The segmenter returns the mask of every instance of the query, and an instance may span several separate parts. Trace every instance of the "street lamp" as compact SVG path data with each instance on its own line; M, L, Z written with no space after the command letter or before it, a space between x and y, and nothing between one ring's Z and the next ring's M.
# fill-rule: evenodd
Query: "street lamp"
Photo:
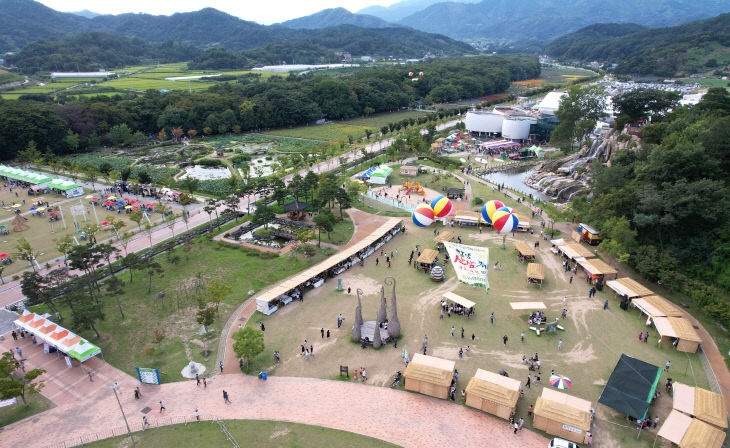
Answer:
M132 436L131 432L126 416L124 412L120 401L117 392L117 388L116 383L110 386L113 391L113 392L118 404L124 420L127 430L129 436L133 447L135 446L135 442Z

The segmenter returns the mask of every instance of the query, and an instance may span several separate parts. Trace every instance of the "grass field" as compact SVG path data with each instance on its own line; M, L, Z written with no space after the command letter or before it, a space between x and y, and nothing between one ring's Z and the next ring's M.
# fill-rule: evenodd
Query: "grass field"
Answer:
M50 408L54 407L53 403L40 394L31 394L26 399L28 402L29 406L27 407L23 405L22 400L18 396L18 404L0 408L0 428L15 422L43 412Z
M377 132L381 127L390 123L397 122L406 119L423 117L428 115L427 112L407 110L409 111L403 111L379 114L363 118L349 120L344 124L359 126L364 126L372 129Z
M377 448L395 447L395 445L376 439L348 432L314 426L293 423L262 420L233 420L225 422L226 427L235 440L242 446L261 448L313 448L328 447ZM195 424L181 424L151 429L133 434L138 447L210 448L217 448L232 445L216 422L205 421ZM129 444L129 437L117 437L83 445L89 448L127 448Z
M677 352L664 345L658 346L656 332L649 328L651 343L637 343L637 332L647 330L644 317L636 310L624 311L619 308L616 296L605 290L589 300L584 272L578 273L571 283L561 267L560 260L542 240L537 261L546 265L546 281L542 288L527 284L525 277L526 265L518 261L511 242L521 239L531 244L539 238L528 233L507 236L507 250L501 249L502 237L490 229L480 234L477 228L453 228L465 243L490 248L490 266L499 261L503 269L489 271L490 291L458 283L451 265L446 266L446 283L434 283L421 271L416 271L407 262L409 253L418 243L421 248L433 248L433 230L442 226L420 229L409 223L407 233L397 236L383 248L387 252L399 251L390 270L383 262L376 266L373 259L340 275L344 288L363 289L363 319L374 320L379 300L379 288L385 276L395 276L402 334L397 349L387 346L379 350L363 350L351 341L350 333L356 296L336 291L333 282L306 294L304 302L290 304L271 316L255 315L249 321L263 321L267 326L265 352L254 360L252 369L271 371L276 375L335 378L340 365L367 367L370 384L387 386L395 370L403 370L401 355L404 348L411 354L420 351L424 333L428 335L428 354L455 361L460 376L456 387L460 393L478 367L493 371L503 369L524 383L529 372L521 357L538 352L542 363L542 382L525 389L526 395L518 404L518 416L524 417L529 428L533 420L527 417L527 406L535 403L553 370L572 379L574 384L568 393L595 402L622 352L662 367L667 360L672 360L671 377L676 381L708 388L708 381L697 355ZM606 407L596 405L598 424L594 432L594 446L650 447L656 431L643 432L637 441L635 430L620 427L624 420ZM567 298L567 318L559 321L566 331L538 336L526 327L528 311L513 311L508 302L541 301L547 305L547 316L550 321L561 314L563 297ZM439 302L446 291L452 291L476 302L476 315L468 320L460 316L439 318ZM662 396L649 410L649 415L665 418L671 407L671 397ZM301 356L300 343L305 338L315 346L316 358L308 361ZM274 350L281 352L282 363L272 365L270 353ZM484 199L503 199L490 190L479 192ZM336 328L336 317L341 312L346 320L341 329ZM333 333L330 339L320 338L320 327ZM470 346L463 359L458 356L459 347L465 350ZM558 338L563 340L562 350L557 350ZM609 301L609 309L603 310L603 300ZM519 341L521 331L526 335L525 343ZM493 311L496 318L492 325L489 316ZM457 334L449 335L452 324ZM390 288L386 286L386 296L391 296ZM502 335L509 337L505 347ZM461 339L461 327L466 331Z
M348 137L355 139L359 139L366 136L365 130L369 128L365 126L360 126L348 125L346 121L345 122L330 123L319 125L311 125L288 129L280 129L266 132L263 134L287 137L324 141L348 141Z
M214 367L218 346L218 335L230 312L239 304L249 297L248 290L258 291L323 259L326 251L320 251L312 258L303 258L291 252L285 256L265 259L255 255L249 255L238 248L225 247L216 242L198 238L190 246L176 248L167 255L156 257L164 273L153 278L151 292L148 294L149 278L145 272L133 272L131 284L128 271L119 275L125 283L125 292L119 297L127 318L122 319L115 300L110 297L103 298L105 320L97 323L101 338L96 338L93 332L84 331L80 333L102 348L105 360L126 373L134 375L134 366L148 366L160 369L163 382L184 380L179 371L191 360L203 363L210 369ZM196 322L197 298L207 295L206 285L213 279L220 279L223 283L232 287L231 292L220 306L219 315L209 329L214 331L202 336L199 332L201 325ZM164 338L160 343L154 344L155 329L167 329ZM202 350L211 350L207 358L202 355ZM166 292L164 299L157 298L160 291ZM69 310L61 310L62 314L70 314Z
M327 232L322 232L321 239L322 242L331 243L337 245L345 245L352 238L354 231L354 226L351 220L344 214L344 219L336 224L333 231L328 234ZM336 208L332 208L332 213L339 217L339 210Z

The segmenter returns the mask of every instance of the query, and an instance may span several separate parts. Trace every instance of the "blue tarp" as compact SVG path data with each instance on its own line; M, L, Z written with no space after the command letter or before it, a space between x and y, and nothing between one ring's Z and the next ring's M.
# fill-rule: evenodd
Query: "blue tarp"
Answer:
M371 174L379 168L376 167L372 167L370 168L359 177L362 179L369 179Z

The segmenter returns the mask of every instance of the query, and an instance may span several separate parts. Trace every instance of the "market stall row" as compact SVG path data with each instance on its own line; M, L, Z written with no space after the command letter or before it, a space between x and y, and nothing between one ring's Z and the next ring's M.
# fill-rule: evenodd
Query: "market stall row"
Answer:
M44 343L44 350L47 353L53 350L57 350L80 362L83 362L101 353L101 349L88 341L59 325L54 323L47 318L26 310L23 315L13 322L15 328L24 330L30 333Z

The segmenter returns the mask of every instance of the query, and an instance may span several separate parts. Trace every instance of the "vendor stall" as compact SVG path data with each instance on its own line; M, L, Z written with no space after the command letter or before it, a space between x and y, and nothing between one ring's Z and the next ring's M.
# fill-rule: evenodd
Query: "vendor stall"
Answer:
M417 392L438 398L445 399L449 397L449 389L452 383L456 362L417 353L413 357L404 373L405 383L405 389Z
M530 220L525 216L521 214L517 213L514 213L515 217L518 219L518 223L516 229L516 230L523 231L529 231L532 227Z
M534 248L530 246L527 242L520 241L516 241L514 244L515 250L519 251L518 252L518 257L519 261L531 261L535 260L536 256L536 252Z
M444 305L447 306L450 311L456 314L460 314L470 316L474 313L476 304L472 301L451 292L446 292L443 297L444 301Z
M661 437L682 448L722 448L726 436L725 432L713 426L698 419L686 415L676 410L672 410L657 434Z
M578 443L586 443L587 439L586 433L590 431L591 421L591 405L589 401L574 397L548 388L544 388L541 396L537 400L533 412L534 416L533 425L536 428L558 437Z
M450 242L456 239L456 234L454 232L450 231L446 230L448 231L441 231L438 236L437 235L434 239L435 244L436 243L439 248L443 248L443 243L446 242Z
M599 236L599 232L594 228L585 224L581 223L579 225L578 231L580 235L580 239L585 242L591 245L597 245L601 242L602 238Z
M527 267L527 275L526 273L528 283L537 284L541 286L545 278L545 265L538 263L529 263Z
M575 261L579 261L582 259L592 258L596 256L591 250L585 247L581 244L577 242L565 242L562 244L557 246L558 251L563 255L570 259Z
M13 322L14 328L21 328L29 332L45 343L57 350L80 362L84 362L89 359L100 354L101 349L80 336L76 335L62 327L41 316L26 310L23 315Z
M607 382L597 402L634 419L642 419L646 417L647 411L656 391L657 385L661 377L662 369L644 361L622 354Z
M482 219L480 213L466 210L462 210L457 213L453 218L453 222L460 226L476 226L482 224Z
M727 409L722 395L700 388L687 385L676 382L673 385L673 408L690 416L711 424L724 430L728 428L728 422Z
M631 303L644 314L650 318L659 317L683 317L682 311L675 305L668 300L658 295L647 296L633 299Z
M629 302L633 299L655 294L650 290L634 280L627 277L622 277L622 278L607 281L606 285L617 293L617 294L622 300L620 305L622 309L627 310L629 306Z
M438 250L430 249L424 249L419 257L417 258L416 262L420 265L425 268L429 268L436 260L439 254Z
M521 381L495 373L487 371L478 368L475 374L466 387L466 405L500 417L506 420L514 414L519 396Z
M597 258L592 258L583 260L577 262L584 269L586 273L591 279L605 283L606 280L614 280L617 276L617 270L613 268L603 261Z
M55 178L50 181L46 186L51 189L59 191L62 195L68 198L82 196L84 193L83 187L69 180L64 180L60 178Z
M656 329L660 336L662 342L673 345L679 351L693 353L697 351L698 347L702 340L689 321L685 319L676 317L654 317L652 320Z

